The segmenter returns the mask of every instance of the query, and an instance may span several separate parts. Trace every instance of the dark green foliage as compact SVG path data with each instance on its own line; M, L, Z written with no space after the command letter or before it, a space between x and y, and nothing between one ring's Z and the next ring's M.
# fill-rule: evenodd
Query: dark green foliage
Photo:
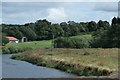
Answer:
M23 48L17 47L2 47L2 53L5 54L11 54L20 53L28 50L32 50L32 48L27 47Z
M9 41L3 34L2 39L2 46L5 46L8 42L9 44Z
M18 38L20 41L22 37L27 37L28 39L28 41L42 40L46 40L53 39L53 40L59 37L68 37L78 35L82 33L93 33L93 35L94 39L93 39L90 47L105 47L103 48L110 47L119 47L118 45L120 41L119 40L120 35L119 37L120 32L119 28L120 24L120 19L119 17L115 17L112 19L112 23L110 26L109 22L100 20L96 23L95 21L85 22L80 22L80 23L72 21L64 22L59 23L61 24L53 24L45 19L43 20L39 20L34 23L27 23L23 25L14 25L8 24L10 25L4 24L2 24L2 32L6 34L6 36L12 36ZM63 44L62 42L64 41L65 43L64 45L67 47L72 46L74 48L81 48L82 46L84 47L88 47L88 45L85 45L89 43L90 42L84 39L79 40L65 39L66 40L61 39L61 43L60 43L58 47L62 46ZM79 46L80 44L81 46L81 47ZM57 40L59 41L59 39ZM82 44L83 42L84 44Z
M96 31L97 30L97 26L96 22L92 21L90 22L89 22L87 26L88 26L89 31Z
M60 36L63 36L64 32L60 25L56 24L52 24L49 29L49 32L47 36L49 36L46 38L51 39L56 38Z
M73 21L63 22L62 22L59 24L51 24L51 22L50 22L45 19L43 20L39 20L34 23L27 23L23 25L17 25L7 24L9 25L5 24L2 24L2 32L6 34L6 36L12 36L17 38L21 40L23 36L24 37L27 37L28 39L28 41L43 40L47 40L55 38L62 36L66 36L65 37L78 35L82 32L91 32L96 31L100 29L102 30L106 30L109 26L109 23L106 21L100 21L97 23L93 21L89 22L82 22L78 23Z
M115 16L112 20L112 25L118 24L116 23L118 22L116 17Z
M10 50L8 48L4 47L2 47L2 54L10 54Z
M44 19L45 20L39 20L36 22L35 23L35 31L37 35L37 39L40 40L45 40L48 36L50 29L50 27L51 23Z
M109 22L100 20L97 24L98 31L100 29L105 30L109 28L110 28L110 26Z
M70 36L74 36L79 34L79 23L75 23L74 21L68 21L68 25L70 30Z
M66 22L62 22L61 24L60 22L60 25L64 31L64 36L70 36L70 28L69 28L67 23Z
M88 25L88 23L82 22L80 22L79 26L80 24L79 28L80 26L79 30L80 28L80 32L89 32Z
M23 28L22 27L20 28L21 32L25 35L22 36L27 36L25 37L29 38L27 39L32 41L35 40L37 36L36 37L36 33L29 27L27 26Z
M86 48L90 47L90 45L88 40L83 38L69 38L59 37L61 38L57 38L54 42L54 47L59 48Z
M85 53L82 54L84 55L90 55L90 53L89 52L85 52Z
M9 53L18 53L18 48L14 47L10 47L7 49L11 52Z
M96 47L109 48L120 48L120 21L119 23L120 18L116 18L114 17L112 21L112 26L106 31L101 34L100 35L100 32L98 36L97 34L92 42L92 47Z

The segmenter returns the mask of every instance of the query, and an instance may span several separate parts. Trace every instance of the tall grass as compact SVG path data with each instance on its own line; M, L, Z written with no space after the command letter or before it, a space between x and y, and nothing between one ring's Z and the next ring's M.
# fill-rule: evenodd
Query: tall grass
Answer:
M106 49L96 48L76 49L59 49L55 48L57 49L37 49L26 52L24 54L16 55L15 55L11 58L23 60L37 65L50 67L59 69L67 72L74 73L81 76L96 76L109 75L111 72L118 71L118 49L116 48Z

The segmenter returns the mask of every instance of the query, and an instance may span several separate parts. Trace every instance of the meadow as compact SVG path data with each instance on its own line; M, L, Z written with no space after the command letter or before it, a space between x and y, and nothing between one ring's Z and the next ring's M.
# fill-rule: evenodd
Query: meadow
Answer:
M110 75L110 73L118 71L118 48L111 48L107 49L97 48L92 48L78 49L74 49L60 48L56 48L54 49L36 49L25 52L22 54L12 56L13 59L16 59L26 61L34 64L40 66L44 66L58 69L71 73L73 73L80 76L101 76Z
M21 43L16 43L18 44L14 43L9 43L8 42L7 47L18 47L23 48L27 47L35 49L36 48L49 48L53 46L52 44L52 40L45 40L41 41L34 41Z
M40 66L44 66L58 69L62 70L66 72L73 73L80 76L104 76L109 75L113 72L117 72L118 70L118 48L105 48L107 49L99 48L83 48L79 49L65 48L53 48L53 45L52 40L42 40L44 41L39 41L27 42L15 44L11 43L7 44L7 46L9 49L11 51L15 53L20 51L14 51L18 49L15 48L21 49L21 48L25 50L21 51L23 54L17 54L12 56L13 59L16 59L26 61L34 64ZM92 37L92 35L90 34L85 34L83 35L73 36L69 38L76 38L91 39ZM10 48L13 47L13 49Z
M42 41L33 41L29 42L17 43L9 43L5 46L2 47L2 54L10 54L21 53L28 50L28 51L32 49L43 48L52 48L53 46L52 40L44 40Z
M35 49L38 48L52 48L53 46L52 40L43 40L41 41L34 41L21 43L16 43L18 44L13 43L9 43L5 46L10 47L16 47L23 48L27 47ZM81 34L83 35L79 35L70 37L71 38L81 38L88 39L92 38L92 35L90 34Z
M90 34L83 34L75 36L69 37L72 38L80 38L91 39L92 37L93 36L89 33Z
M54 46L53 42L51 41L53 40L43 40L41 41L34 41L26 42L20 43L22 42L18 43L9 43L5 46L2 47L2 53L5 54L10 54L8 53L12 54L27 51L25 50L29 50L39 48L53 48ZM83 35L73 36L68 38L78 38L87 39L85 40L92 38L91 34L81 34Z

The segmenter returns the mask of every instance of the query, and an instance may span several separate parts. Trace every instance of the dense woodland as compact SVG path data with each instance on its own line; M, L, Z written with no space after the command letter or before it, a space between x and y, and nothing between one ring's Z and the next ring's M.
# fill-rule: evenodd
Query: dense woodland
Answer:
M120 40L119 42L120 36L120 18L113 17L111 25L109 22L100 20L96 23L95 21L85 22L80 22L80 23L72 21L64 22L59 23L61 24L53 24L45 19L43 20L39 20L34 23L27 23L23 25L4 24L2 24L2 32L4 36L13 36L21 40L22 37L27 37L29 41L36 41L43 40L56 39L54 42L54 47L67 47L70 44L72 44L71 48L75 48L92 47L101 47L105 48L110 47L120 47ZM93 39L89 41L89 46L85 46L82 43L83 47L79 46L79 44L81 45L82 41L81 43L79 39L74 40L68 37L73 36L79 35L84 33L88 34L86 33L92 34L93 38ZM67 39L67 44L61 46L60 46L62 42L64 44L64 43ZM64 40L63 41L63 42L60 41ZM75 44L77 45L72 45Z
M106 21L101 21L101 20L97 23L93 21L89 22L85 22L87 23L83 22L77 23L73 21L63 22L59 24L53 24L50 22L44 19L45 20L39 20L34 23L29 23L22 25L2 24L2 32L7 36L13 36L19 39L20 39L25 36L25 37L29 38L27 39L31 41L38 40L43 40L47 39L45 40L51 39L53 38L53 34L55 38L61 36L73 36L78 35L83 32L90 32L95 31L100 29L105 30L109 28L110 28L110 24Z

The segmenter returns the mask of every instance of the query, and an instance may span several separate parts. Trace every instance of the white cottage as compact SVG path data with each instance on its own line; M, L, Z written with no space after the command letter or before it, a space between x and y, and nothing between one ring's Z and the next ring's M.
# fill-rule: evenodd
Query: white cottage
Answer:
M19 41L17 38L13 37L5 37L8 38L10 44L11 43L18 43Z

